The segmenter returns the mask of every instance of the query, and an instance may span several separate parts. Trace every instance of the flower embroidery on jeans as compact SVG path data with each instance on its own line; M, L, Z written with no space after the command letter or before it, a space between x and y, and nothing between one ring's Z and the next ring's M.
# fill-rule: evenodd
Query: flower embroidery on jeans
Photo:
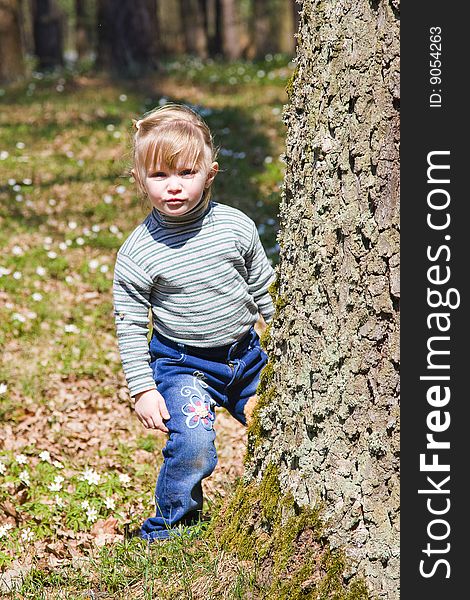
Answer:
M187 416L186 421L186 425L190 428L195 428L200 422L206 430L212 430L215 417L214 413L211 409L214 402L210 396L197 386L207 387L207 385L194 376L193 381L193 385L186 385L181 390L182 395L189 398L189 402L182 407L182 412Z
M205 374L198 370L197 370L193 372L193 376L197 378L199 378L198 379L203 387L207 387L207 385L204 381L206 376L205 375Z

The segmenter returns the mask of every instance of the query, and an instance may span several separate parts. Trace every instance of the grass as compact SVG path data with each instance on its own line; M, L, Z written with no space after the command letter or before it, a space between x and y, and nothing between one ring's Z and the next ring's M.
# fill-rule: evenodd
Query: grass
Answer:
M0 240L3 250L0 260L0 491L0 566L4 578L0 591L13 598L262 598L263 594L254 562L249 565L222 550L215 539L205 536L206 521L202 521L197 532L150 548L140 540L123 540L124 527L135 527L154 511L152 500L156 469L161 462L162 438L143 430L134 416L121 370L114 329L111 289L114 260L118 247L148 212L129 177L131 120L165 101L186 102L202 113L215 136L221 168L214 187L215 199L241 209L256 221L262 241L274 265L277 261L277 214L283 170L280 154L284 151L284 129L281 112L286 99L284 87L292 69L286 57L274 56L256 64L172 59L164 65L160 76L132 82L116 81L92 72L33 73L31 79L0 91ZM241 474L244 440L221 419L220 441L236 445L237 454L228 445L227 453ZM232 487L223 474L211 484L204 510L210 514ZM227 473L235 467L227 463Z

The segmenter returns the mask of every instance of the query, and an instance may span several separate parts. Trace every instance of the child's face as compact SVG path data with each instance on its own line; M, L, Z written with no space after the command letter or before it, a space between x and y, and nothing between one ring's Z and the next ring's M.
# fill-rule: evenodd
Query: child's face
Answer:
M167 165L159 165L148 173L145 183L148 196L153 206L162 213L171 216L179 216L188 212L198 204L206 188L210 186L218 170L218 164L214 162L208 172L205 168L192 167L183 164L171 170Z

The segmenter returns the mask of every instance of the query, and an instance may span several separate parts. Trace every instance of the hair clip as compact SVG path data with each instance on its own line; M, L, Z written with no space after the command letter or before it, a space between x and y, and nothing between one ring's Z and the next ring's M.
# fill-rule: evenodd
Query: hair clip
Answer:
M138 131L141 125L142 121L142 119L140 120L134 121L134 125L137 131Z

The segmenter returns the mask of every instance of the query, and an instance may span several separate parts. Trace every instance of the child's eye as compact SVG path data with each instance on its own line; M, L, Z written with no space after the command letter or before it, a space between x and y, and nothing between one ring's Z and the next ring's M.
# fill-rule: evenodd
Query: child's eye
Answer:
M195 175L196 173L196 171L192 169L182 169L180 172L180 176L186 177L190 177Z
M162 178L166 177L166 176L165 172L159 171L151 174L151 177L154 178Z

